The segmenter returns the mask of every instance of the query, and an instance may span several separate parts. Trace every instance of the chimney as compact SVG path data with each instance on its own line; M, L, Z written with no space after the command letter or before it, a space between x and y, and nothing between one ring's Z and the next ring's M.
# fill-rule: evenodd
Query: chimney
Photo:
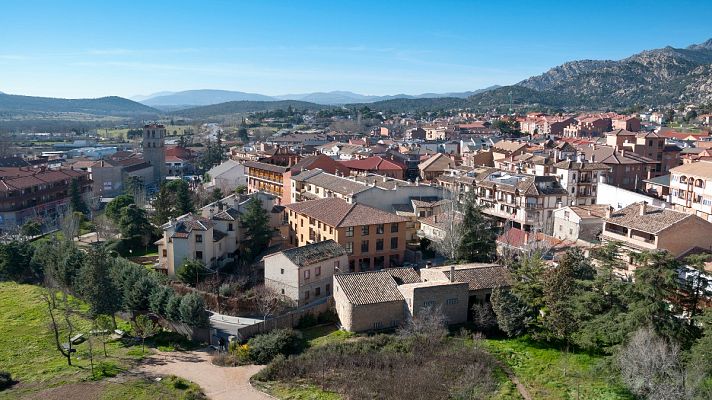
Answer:
M610 219L612 215L612 207L609 205L606 209L605 214L605 218Z
M426 268L431 268L432 266L432 261L427 261L426 264Z
M645 212L646 202L644 201L640 203L639 214L640 216L644 216L645 214Z
M455 266L456 265L451 265L450 268L450 274L449 278L450 282L454 282Z
M595 161L595 155L593 154L591 154L590 161L592 163L596 162Z

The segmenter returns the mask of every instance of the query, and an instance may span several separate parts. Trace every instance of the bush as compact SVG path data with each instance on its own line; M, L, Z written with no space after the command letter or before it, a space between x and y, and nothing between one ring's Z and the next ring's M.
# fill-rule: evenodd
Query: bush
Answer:
M318 324L318 319L312 314L304 314L299 320L297 327L299 329L303 329L307 328L312 327Z
M10 373L5 371L0 371L0 390L2 390L6 389L10 387L15 383L12 378Z
M277 329L268 333L256 336L252 338L248 341L248 347L250 359L257 364L266 364L273 360L278 354L286 355L295 354L301 351L304 347L304 343L300 334L290 329Z

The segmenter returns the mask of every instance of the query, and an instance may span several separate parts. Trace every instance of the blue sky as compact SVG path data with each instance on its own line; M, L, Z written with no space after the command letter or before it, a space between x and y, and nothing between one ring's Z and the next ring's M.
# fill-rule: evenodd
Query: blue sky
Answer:
M416 1L177 1L126 0L122 1L64 1L2 0L0 7L0 91L17 94L60 97L130 96L167 90L172 91L205 88L247 91L271 95L317 91L348 90L366 94L424 93L473 90L495 84L508 85L574 59L619 59L640 51L667 46L682 47L712 38L712 1Z

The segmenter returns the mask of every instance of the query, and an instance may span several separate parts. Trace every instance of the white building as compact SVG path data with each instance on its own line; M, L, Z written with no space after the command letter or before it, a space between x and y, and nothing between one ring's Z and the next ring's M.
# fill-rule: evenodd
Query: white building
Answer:
M348 258L346 250L332 239L278 252L264 257L265 277L265 285L295 301L299 307L321 298L331 296L333 275L335 271L348 266Z

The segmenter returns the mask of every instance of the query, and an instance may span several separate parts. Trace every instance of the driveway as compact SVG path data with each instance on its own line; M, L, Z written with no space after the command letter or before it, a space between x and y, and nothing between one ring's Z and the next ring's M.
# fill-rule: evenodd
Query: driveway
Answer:
M199 385L207 396L213 400L267 400L273 398L252 388L249 382L249 378L264 367L255 365L235 367L221 367L211 364L209 353L205 350L186 352L157 352L143 362L139 367L137 372L149 375L175 375L191 381Z

